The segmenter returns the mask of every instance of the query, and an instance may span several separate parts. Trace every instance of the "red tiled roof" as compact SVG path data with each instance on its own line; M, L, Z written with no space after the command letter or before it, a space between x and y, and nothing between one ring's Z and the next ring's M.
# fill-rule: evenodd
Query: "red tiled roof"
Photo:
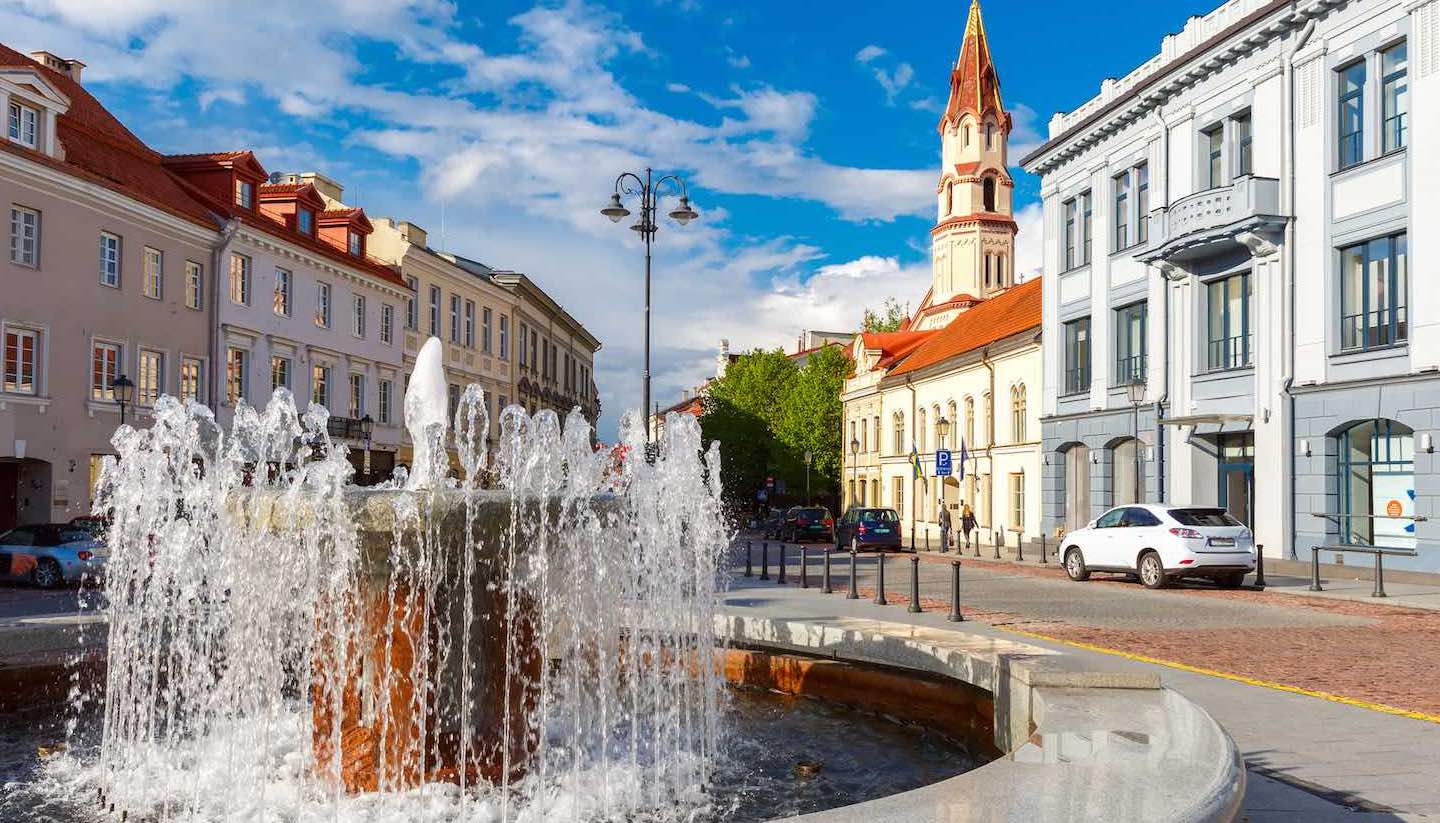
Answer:
M1030 328L1038 327L1041 322L1041 280L1035 279L1014 287L961 314L919 347L892 372L892 376L917 371L952 357L975 350Z
M1002 103L998 75L989 49L978 0L972 0L960 53L951 73L950 94L940 125L942 131L948 123L967 113L979 118L989 115L994 116L1008 134L1011 127L1011 120Z
M69 110L58 118L56 135L64 149L64 159L60 160L6 141L0 141L0 148L84 179L197 224L214 229L216 224L212 214L190 194L189 187L161 166L162 156L144 144L81 85L67 75L47 67L8 47L0 44L0 67L16 67L38 71L44 79L70 100Z
M862 332L861 336L865 350L879 350L881 354L876 367L885 368L910 354L932 336L936 334L936 330L924 330L908 331L890 332Z

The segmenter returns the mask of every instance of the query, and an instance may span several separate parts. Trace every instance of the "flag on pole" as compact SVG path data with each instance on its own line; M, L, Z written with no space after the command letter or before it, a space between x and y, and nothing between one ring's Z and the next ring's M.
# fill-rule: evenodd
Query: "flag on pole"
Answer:
M909 457L909 461L912 468L913 477L918 479L923 477L923 472L918 451L912 440L912 448Z

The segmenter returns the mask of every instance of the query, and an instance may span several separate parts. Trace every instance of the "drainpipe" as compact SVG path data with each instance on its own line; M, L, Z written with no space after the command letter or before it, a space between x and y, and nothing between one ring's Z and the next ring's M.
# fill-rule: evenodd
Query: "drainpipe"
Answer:
M1282 259L1285 307L1281 315L1285 326L1282 330L1282 394L1284 398L1282 428L1287 437L1288 473L1281 483L1287 498L1287 505L1282 509L1285 517L1283 532L1291 547L1291 557L1295 557L1295 529L1297 510L1294 488L1296 467L1294 436L1295 400L1291 391L1295 373L1294 350L1296 265L1294 205L1296 201L1295 144L1295 87L1294 68L1296 55L1308 42L1316 27L1315 19L1311 18L1300 32L1282 63L1284 104L1283 111L1286 133L1281 145L1281 159L1284 182L1281 188L1281 211L1287 218L1284 230L1284 249Z
M1163 331L1162 392L1154 404L1156 455L1156 485L1158 502L1166 502L1166 467L1165 428L1161 423L1164 408L1167 401L1171 369L1170 338L1171 331L1170 314L1170 297L1171 281L1162 271L1162 326ZM1155 118L1162 130L1161 153L1161 166L1163 170L1161 200L1168 216L1170 185L1170 127L1157 108Z
M911 546L912 550L916 548L915 537L916 530L918 493L916 489L919 479L915 477L912 468L911 521ZM912 435L912 444L915 444L914 432L917 419L917 394L910 375L906 375L905 384L911 395L911 405L910 428Z
M989 471L987 475L986 491L989 510L988 515L993 539L995 520L994 516L995 504L993 492L994 482L994 474L993 451L995 427L995 368L990 358L989 347L982 349L981 360L983 366L989 371L989 400L987 406L987 439L986 454Z
M221 297L222 273L226 249L237 233L241 224L238 218L232 218L223 222L218 239L212 248L211 271L212 287L209 294L210 343L209 348L209 368L206 377L208 405L218 410L221 396L219 392L220 385L218 377L226 365L222 360L222 335L219 319L219 308Z

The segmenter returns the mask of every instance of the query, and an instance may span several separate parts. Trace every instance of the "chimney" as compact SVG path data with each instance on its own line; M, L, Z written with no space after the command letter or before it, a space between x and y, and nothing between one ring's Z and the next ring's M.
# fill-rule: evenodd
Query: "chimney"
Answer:
M332 179L320 173L311 171L288 176L295 182L312 184L320 195L327 203L327 208L343 208L344 204L342 199L344 187Z
M81 83L82 71L86 64L78 60L61 58L48 51L36 51L29 54L33 59L43 65L67 76L77 83Z

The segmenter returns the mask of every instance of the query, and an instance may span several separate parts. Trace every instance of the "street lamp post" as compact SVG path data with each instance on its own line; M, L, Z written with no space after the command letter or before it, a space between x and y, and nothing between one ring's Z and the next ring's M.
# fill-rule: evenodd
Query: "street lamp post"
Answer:
M365 485L370 485L372 436L374 427L374 422L370 415L366 414L361 418L360 427L364 442L363 472Z
M1135 455L1133 494L1133 502L1141 502L1141 445L1138 434L1138 411L1145 398L1146 387L1138 365L1133 366L1130 382L1126 386L1127 396L1133 407L1133 431Z
M129 378L122 374L116 377L112 383L113 392L120 409L120 424L124 425L126 416L126 407L133 401L134 385Z
M682 226L699 216L690 204L686 184L678 175L668 174L654 180L652 170L647 166L643 180L637 173L625 172L617 177L614 191L608 204L599 211L616 223L632 213L622 204L622 196L639 196L641 203L640 219L631 228L641 234L645 248L644 309L644 359L642 416L651 408L651 370L650 366L651 334L651 267L653 238L658 227L655 215L658 210L659 188L667 182L680 196L679 205L667 214ZM649 424L645 428L645 442L648 450L650 439Z
M810 450L806 450L803 457L806 468L806 500L807 504L811 502L810 483L810 469L813 457Z
M936 431L939 441L938 446L941 451L945 450L945 443L950 427L950 421L946 418L942 416L936 423ZM937 490L939 493L939 502L942 507L945 505L943 487L944 489L944 478L937 478Z

